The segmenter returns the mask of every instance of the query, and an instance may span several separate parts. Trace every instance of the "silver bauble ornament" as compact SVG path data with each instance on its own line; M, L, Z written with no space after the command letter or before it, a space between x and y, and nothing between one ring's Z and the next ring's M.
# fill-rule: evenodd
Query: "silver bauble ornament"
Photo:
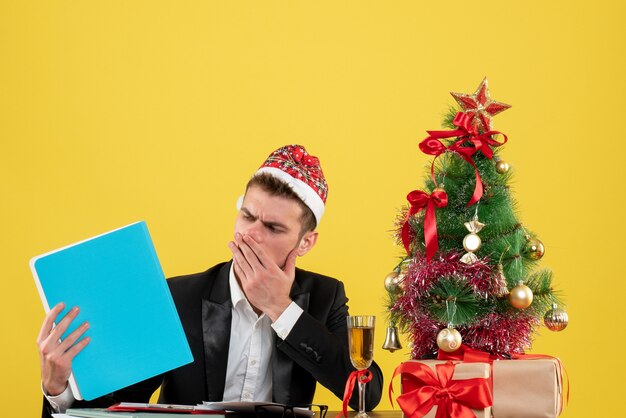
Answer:
M552 309L548 310L544 316L544 323L549 330L557 332L561 331L567 327L569 321L568 316L565 310L561 309L554 303Z

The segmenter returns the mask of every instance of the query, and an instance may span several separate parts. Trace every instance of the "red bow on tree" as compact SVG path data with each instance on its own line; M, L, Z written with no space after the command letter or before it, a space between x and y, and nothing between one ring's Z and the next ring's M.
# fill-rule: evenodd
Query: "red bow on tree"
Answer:
M426 256L428 260L432 259L438 248L438 238L435 211L435 207L439 208L447 206L448 201L448 197L446 193L443 189L435 189L430 195L423 191L417 190L411 191L407 196L410 207L403 225L401 234L403 245L410 256L410 244L411 240L409 218L426 207L426 213L424 219L424 234L426 249Z
M492 147L500 146L506 143L508 139L507 136L497 131L490 130L480 134L472 124L472 116L462 112L458 112L454 118L453 123L459 129L444 131L427 131L429 136L422 141L419 145L420 150L429 155L435 156L431 165L431 176L436 185L434 173L434 164L437 157L448 150L455 152L475 169L475 175L476 179L474 192L468 204L470 206L477 202L483 196L483 188L479 172L472 158L473 154L479 151L483 153L488 159L492 159L493 155ZM459 137L459 140L447 148L439 139ZM496 134L501 134L504 138L504 142L497 142L491 136Z
M451 380L456 366L451 362L436 365L436 374L426 365L416 362L406 362L397 367L392 378L399 374L408 375L408 379L412 380L417 384L417 388L402 394L396 399L406 418L420 418L427 414L433 407L437 405L436 418L474 418L475 416L471 409L483 409L492 405L493 401L492 391L489 384L489 380L485 378L476 378L460 380ZM393 388L390 383L389 394L392 405Z

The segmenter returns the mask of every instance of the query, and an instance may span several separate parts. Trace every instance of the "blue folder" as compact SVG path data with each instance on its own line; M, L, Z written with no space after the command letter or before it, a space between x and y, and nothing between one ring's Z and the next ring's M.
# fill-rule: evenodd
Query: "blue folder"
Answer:
M192 362L193 358L177 312L145 222L138 222L33 258L30 264L46 313L59 302L66 302L65 310L58 316L58 321L74 306L80 306L80 312L62 339L86 320L91 325L86 333L92 341L74 358L70 385L76 398L90 400Z

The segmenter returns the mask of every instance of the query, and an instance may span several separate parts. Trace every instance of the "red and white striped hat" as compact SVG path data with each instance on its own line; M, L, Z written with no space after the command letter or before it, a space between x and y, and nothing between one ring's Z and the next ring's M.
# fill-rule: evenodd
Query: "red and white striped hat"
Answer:
M288 184L305 205L310 208L315 217L318 226L324 212L325 204L328 192L328 187L322 171L320 163L318 158L309 154L303 146L294 144L282 147L271 153L266 160L257 171L257 174L263 173L267 173L279 179Z

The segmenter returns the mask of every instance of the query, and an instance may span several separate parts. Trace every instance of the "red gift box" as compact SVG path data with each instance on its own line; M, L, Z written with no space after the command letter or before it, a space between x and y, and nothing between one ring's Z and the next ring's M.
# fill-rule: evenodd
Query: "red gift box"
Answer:
M426 417L431 418L452 417L465 417L471 411L476 418L491 418L491 410L492 396L489 379L491 366L487 363L468 363L434 360L415 360L402 363L393 375L401 374L402 393L397 400L403 412L403 417L410 418Z

